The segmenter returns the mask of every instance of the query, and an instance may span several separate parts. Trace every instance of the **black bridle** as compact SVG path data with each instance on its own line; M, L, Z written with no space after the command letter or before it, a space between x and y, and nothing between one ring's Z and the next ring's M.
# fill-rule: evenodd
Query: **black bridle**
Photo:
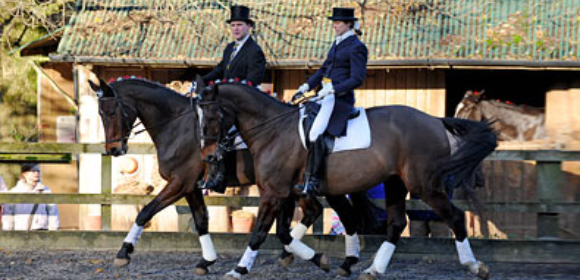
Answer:
M217 136L208 136L204 134L203 129L200 130L200 135L201 139L213 139L217 140L218 146L226 151L232 151L234 148L243 143L234 143L234 139L240 135L239 130L235 130L231 132L226 132L226 128L223 122L224 117L224 113L223 105L221 105L219 101L203 101L203 95L200 95L200 100L197 104L201 107L208 106L218 106L218 120L220 128ZM301 106L297 106L296 108L267 120L248 129L245 131L248 133L255 131L255 134L259 134L260 132L264 131L267 126L272 124L276 121L283 118L293 114L301 109Z

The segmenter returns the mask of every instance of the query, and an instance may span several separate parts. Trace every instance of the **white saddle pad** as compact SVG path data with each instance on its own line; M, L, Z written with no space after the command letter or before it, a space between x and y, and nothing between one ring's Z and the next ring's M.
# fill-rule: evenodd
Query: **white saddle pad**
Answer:
M346 136L336 138L332 152L332 153L349 150L364 149L369 148L371 144L371 136L369 122L364 108L357 108L360 112L359 116L348 121ZM304 112L304 107L300 111L300 117L298 127L301 140L304 147L306 148L305 135L302 119L305 117Z

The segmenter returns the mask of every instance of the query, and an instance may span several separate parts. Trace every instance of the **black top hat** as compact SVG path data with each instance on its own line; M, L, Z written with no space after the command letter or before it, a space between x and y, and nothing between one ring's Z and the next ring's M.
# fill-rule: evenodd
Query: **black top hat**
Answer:
M327 18L333 21L356 21L359 19L354 17L354 9L352 8L333 8L333 12L332 16Z
M237 5L235 6L231 6L231 12L230 19L226 21L229 25L232 21L243 21L253 26L254 22L250 19L249 14L250 14L250 10L247 6Z

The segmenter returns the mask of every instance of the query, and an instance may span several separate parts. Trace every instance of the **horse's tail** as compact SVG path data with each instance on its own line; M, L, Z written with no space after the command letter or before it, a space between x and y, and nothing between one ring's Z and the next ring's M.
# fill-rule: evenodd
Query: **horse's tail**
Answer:
M469 199L477 203L474 188L476 177L476 172L484 158L493 152L497 146L497 136L492 130L489 122L477 122L469 120L452 118L440 118L446 129L454 136L458 137L458 149L446 161L439 165L432 176L432 186L444 185L446 193L451 193L456 188L463 188L466 192Z

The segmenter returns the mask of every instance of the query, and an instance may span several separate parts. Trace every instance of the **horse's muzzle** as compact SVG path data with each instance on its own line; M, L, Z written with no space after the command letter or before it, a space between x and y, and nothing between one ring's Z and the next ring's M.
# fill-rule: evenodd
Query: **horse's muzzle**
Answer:
M112 148L106 151L106 155L119 156L126 154L126 150L124 149L120 149L116 147L112 147Z

